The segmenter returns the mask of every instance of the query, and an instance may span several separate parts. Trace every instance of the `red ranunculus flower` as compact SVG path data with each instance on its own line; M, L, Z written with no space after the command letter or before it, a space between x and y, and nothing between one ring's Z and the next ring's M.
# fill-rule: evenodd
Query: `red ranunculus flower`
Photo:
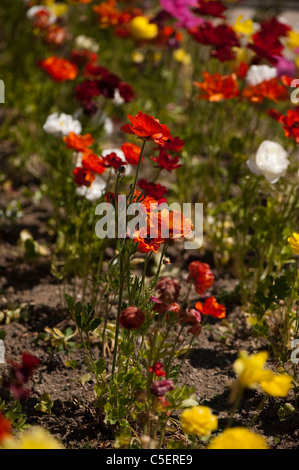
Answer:
M179 168L183 165L182 164L178 164L179 159L179 155L172 158L163 148L160 152L158 157L153 157L152 155L151 159L161 167L159 168L165 169L170 172L175 169Z
M76 167L73 171L74 177L74 181L77 185L90 187L95 178L94 172L93 172L82 167Z
M131 123L131 124L122 125L121 130L126 133L134 134L143 139L152 140L160 146L164 146L170 135L169 129L165 124L160 124L159 120L149 115L142 113L140 110L136 116L127 115Z
M224 305L218 303L215 297L210 297L205 300L204 304L200 303L202 302L197 302L195 305L196 309L202 314L212 316L221 319L226 317L226 309Z
M153 365L148 368L148 371L156 375L157 376L165 377L166 375L163 364L159 362L155 362Z
M207 72L203 72L204 82L194 82L194 84L202 90L202 92L199 97L200 99L204 99L208 100L212 102L216 102L221 101L225 99L230 99L239 96L239 89L237 80L235 74L229 75L222 75L217 73L211 74Z
M164 149L167 150L175 152L180 152L183 148L185 144L185 142L178 137L174 137L171 135L170 135L168 140L165 142Z
M198 4L195 6L194 13L204 16L206 15L220 18L224 18L226 17L222 14L226 9L226 8L221 1L213 0L214 1L198 0Z
M143 190L144 190L147 195L154 198L158 201L158 205L159 204L163 202L167 202L166 198L163 198L167 191L167 188L158 183L159 184L152 182L148 182L144 179L142 179L138 181L138 186Z
M279 119L279 123L280 121L283 125L283 128L285 132L285 136L289 138L294 138L299 145L299 109L294 109L296 110L288 110L287 115L281 115Z
M58 82L63 82L69 80L74 80L77 76L78 71L77 66L73 63L69 61L55 56L52 56L40 62L40 67L51 76L52 79Z
M281 84L277 78L272 78L274 79L264 81L256 86L249 86L244 89L242 93L244 97L255 103L260 103L265 99L269 99L275 102L288 100L289 96L287 89Z
M100 95L100 90L99 85L97 80L90 80L88 79L80 83L75 86L75 98L79 101L84 102L88 102L92 100L96 96Z
M0 444L6 438L12 436L12 429L11 422L0 412Z
M214 276L211 270L209 265L200 261L194 261L189 264L188 269L190 273L188 278L188 282L193 281L195 285L195 289L198 294L201 295L208 289L213 285L214 280Z
M122 166L126 165L126 161L125 163L120 157L119 158L115 152L111 152L111 153L104 157L103 156L103 161L106 166L107 167L111 167L115 169L116 171Z
M118 87L120 96L121 96L126 103L131 102L134 98L135 95L133 90L132 86L124 82L120 82Z
M23 351L22 356L22 361L20 364L13 361L9 361L11 368L9 376L3 378L3 388L9 388L14 397L19 400L25 400L29 396L31 392L23 386L29 381L35 370L40 363L40 360L34 356Z

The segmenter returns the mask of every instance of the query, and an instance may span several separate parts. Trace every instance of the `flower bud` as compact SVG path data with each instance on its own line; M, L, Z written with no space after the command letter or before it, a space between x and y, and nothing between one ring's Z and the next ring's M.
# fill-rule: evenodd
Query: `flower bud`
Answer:
M141 327L144 322L145 318L143 312L139 309L136 307L131 306L122 311L119 321L121 325L125 328L130 330L133 329L137 329Z

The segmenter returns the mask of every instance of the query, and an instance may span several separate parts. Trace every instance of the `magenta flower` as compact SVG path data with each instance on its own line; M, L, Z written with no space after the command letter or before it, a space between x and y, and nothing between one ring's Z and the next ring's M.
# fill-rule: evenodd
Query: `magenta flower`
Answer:
M196 27L201 25L205 21L199 17L194 15L190 9L191 7L195 7L197 4L197 0L160 0L160 3L163 9L167 12L173 17L178 20L177 26L188 29L196 28Z

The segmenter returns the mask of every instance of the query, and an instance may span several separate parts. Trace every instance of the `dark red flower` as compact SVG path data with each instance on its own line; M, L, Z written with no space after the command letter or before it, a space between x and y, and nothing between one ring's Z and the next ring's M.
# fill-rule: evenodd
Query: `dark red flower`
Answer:
M183 165L179 164L178 165L179 157L179 156L172 157L164 150L160 150L159 156L157 157L151 157L152 160L157 163L160 167L161 168L165 169L170 172L175 169L179 168Z
M233 47L239 47L240 45L238 38L235 32L232 27L226 24L220 24L215 26L209 21L207 21L202 25L189 31L194 38L197 42L207 45L211 45L215 47L211 54L217 57L220 61L230 60L234 57L234 53L232 50Z
M144 190L147 195L156 199L158 203L159 204L168 201L164 197L167 191L167 188L158 183L159 184L152 182L148 182L144 179L142 179L138 181L138 186L143 190Z
M121 325L125 328L130 330L133 329L139 329L142 325L144 323L145 317L142 311L136 307L130 306L123 310L120 316L119 321Z
M88 63L85 68L85 69L84 73L87 78L99 78L104 77L104 76L109 74L109 70L102 66L96 65L93 63Z
M71 56L72 60L77 66L82 67L83 67L90 63L92 64L97 61L98 57L98 55L97 54L90 51L84 50L79 50L75 49L71 51Z
M108 99L112 99L114 98L116 89L118 89L120 84L120 80L118 76L114 74L110 73L108 73L103 76L98 82L98 86L101 93L104 97Z
M183 148L185 144L185 142L178 137L179 136L173 137L171 134L168 139L165 143L164 145L164 149L167 150L174 152L180 152Z
M126 103L131 102L134 98L135 95L133 90L132 86L124 82L120 82L118 87L120 96L121 96Z
M104 157L103 156L103 161L106 167L111 167L115 169L116 171L122 166L126 165L126 161L125 163L120 157L119 158L115 152L112 152Z
M156 286L156 290L158 299L163 302L163 303L168 304L174 303L178 299L181 287L180 282L176 279L171 278L166 276L160 278Z
M81 83L76 85L75 90L75 98L80 101L83 102L88 102L92 100L96 96L100 95L100 90L99 85L97 80L91 80L87 79Z
M221 1L215 1L217 0L210 1L202 0L198 0L198 3L193 11L195 11L193 12L202 16L211 16L220 18L224 18L226 17L222 14L226 9L226 8Z
M14 397L19 400L24 400L30 395L31 391L25 388L24 386L29 380L33 374L35 370L40 363L40 360L34 356L23 351L22 357L22 361L20 364L13 361L8 361L11 366L9 377L4 377L3 381L3 385L5 388L9 388Z
M82 167L77 167L73 170L74 180L74 181L77 185L90 187L95 178L94 172L93 172Z

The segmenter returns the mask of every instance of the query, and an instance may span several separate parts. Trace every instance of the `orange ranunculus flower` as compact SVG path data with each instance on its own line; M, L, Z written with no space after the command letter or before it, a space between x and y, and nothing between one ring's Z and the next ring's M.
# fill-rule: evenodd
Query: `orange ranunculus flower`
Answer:
M90 187L93 182L95 178L95 176L94 172L88 170L82 167L76 167L73 171L74 177L74 181L77 185L81 186L85 186Z
M239 96L239 88L236 76L236 74L228 75L222 75L217 73L211 74L207 72L203 72L204 82L194 82L195 85L199 87L203 91L199 98L208 100L212 102L217 102L221 101L225 99L230 99Z
M67 147L78 151L83 151L87 150L88 147L94 143L94 140L91 134L80 135L73 133L75 132L70 132L68 136L62 138L67 145Z
M218 303L215 297L210 297L205 300L204 304L200 303L202 302L196 302L195 307L201 314L206 315L212 316L217 318L222 319L226 317L226 309L224 305Z
M177 210L170 211L165 208L158 212L152 212L148 220L149 224L148 230L150 230L150 235L153 235L155 237L160 237L172 239L180 239L186 237L192 233L193 227L191 220L183 216L183 213Z
M156 199L150 196L146 196L139 191L140 190L135 190L132 202L135 203L139 203L143 205L144 207L144 212L146 213L150 213L148 212L153 211L158 208L158 203Z
M242 94L246 98L255 103L259 103L266 99L271 100L275 102L287 100L289 96L286 88L281 84L279 82L277 78L272 78L274 79L264 81L256 86L249 86L244 89Z
M11 422L0 412L0 444L5 438L12 437L12 429Z
M125 156L126 161L130 164L133 165L137 165L138 163L141 150L141 148L135 144L126 142L121 146L121 150L122 150ZM142 159L143 161L143 156Z
M198 294L201 295L208 289L213 285L214 280L214 276L211 270L209 265L200 261L194 261L189 264L188 269L190 273L188 279L189 283L191 279L195 284L195 289Z
M82 166L87 170L91 171L95 173L100 174L104 173L106 169L103 159L99 157L91 151L88 150L84 152L82 159Z
M106 1L101 3L101 4L93 6L93 10L98 16L99 21L102 27L107 27L111 25L115 26L119 24L121 15L121 11L118 10L115 5L117 1L113 0L108 0Z
M151 252L157 253L161 247L161 246L165 241L165 239L159 238L151 238L143 237L143 235L140 230L133 233L133 239L134 243L138 243L138 246L137 251L140 253L147 253L153 251Z
M69 61L55 56L52 56L40 62L41 68L50 75L52 79L58 82L63 82L67 80L74 80L77 76L78 70L76 65Z
M142 139L147 140L152 140L159 145L160 145L162 148L169 138L170 134L169 128L165 124L160 124L159 120L149 115L142 113L140 110L136 116L127 115L131 123L132 124L126 124L121 127L121 129L123 132L136 135Z

